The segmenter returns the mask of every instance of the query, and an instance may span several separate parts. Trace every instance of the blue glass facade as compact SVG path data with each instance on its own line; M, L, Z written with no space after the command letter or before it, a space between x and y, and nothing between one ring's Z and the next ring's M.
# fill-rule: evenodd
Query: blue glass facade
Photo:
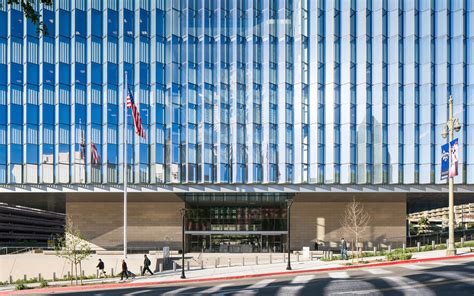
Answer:
M440 146L447 141L440 134L447 120L449 94L454 98L454 115L460 119L460 168L456 183L474 184L474 1L353 0L332 1L312 0L208 0L204 1L166 0L57 0L53 7L38 5L48 29L48 36L39 35L33 25L24 18L19 6L0 1L0 184L122 184L124 91L125 72L139 109L147 139L139 139L135 134L130 112L126 131L128 175L131 183L142 184L182 183L293 184L440 184ZM98 149L101 164L94 164L91 158L91 143ZM86 143L85 159L81 159L81 141Z

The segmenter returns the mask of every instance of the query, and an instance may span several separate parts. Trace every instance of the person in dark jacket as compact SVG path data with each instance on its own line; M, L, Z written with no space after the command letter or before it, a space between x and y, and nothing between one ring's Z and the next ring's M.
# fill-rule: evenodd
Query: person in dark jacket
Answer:
M122 263L122 265L121 280L123 280L124 275L128 281L129 276L128 275L128 268L127 264L123 258Z
M347 244L344 238L341 238L341 258L342 260L346 260L348 259L347 252Z
M98 275L99 279L103 274L104 278L108 277L106 275L104 262L100 259L99 258L99 262L97 266L95 267L97 267L99 272Z
M144 275L147 270L152 276L153 274L154 273L150 270L149 266L150 268L151 263L150 259L146 256L148 255L144 255L144 267L142 271L142 276Z

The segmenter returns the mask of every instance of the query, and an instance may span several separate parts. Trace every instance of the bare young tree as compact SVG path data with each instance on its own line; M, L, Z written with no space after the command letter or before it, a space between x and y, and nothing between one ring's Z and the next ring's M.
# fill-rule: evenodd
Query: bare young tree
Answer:
M341 224L344 230L352 235L353 237L351 245L352 247L352 252L354 255L354 244L356 248L356 257L358 262L360 254L359 242L366 231L371 220L370 216L364 208L362 204L354 199L347 205L341 220Z
M90 246L84 239L80 231L73 223L72 219L68 216L66 220L64 235L60 236L56 238L55 247L55 252L57 256L64 258L70 263L71 269L71 275L74 276L76 284L78 283L78 277L80 280L82 285L82 265L81 263L91 255L91 250ZM79 268L79 277L78 276L78 266ZM71 280L72 283L72 277Z

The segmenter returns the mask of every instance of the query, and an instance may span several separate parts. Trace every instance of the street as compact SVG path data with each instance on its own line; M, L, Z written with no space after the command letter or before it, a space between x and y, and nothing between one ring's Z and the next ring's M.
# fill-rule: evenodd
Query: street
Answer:
M207 295L356 295L474 295L474 263L473 259L463 258L465 259L427 262L378 267L365 268L331 272L306 273L266 278L258 278L227 281L196 283L191 283L180 285L162 285L94 291L75 293L69 293L69 295Z

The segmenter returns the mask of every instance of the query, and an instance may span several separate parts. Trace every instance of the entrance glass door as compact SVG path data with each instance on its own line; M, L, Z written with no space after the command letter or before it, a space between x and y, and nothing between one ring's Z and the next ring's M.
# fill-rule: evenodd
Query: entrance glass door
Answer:
M259 249L261 249L261 241L260 236L256 235L211 235L211 252L230 253L245 253L258 252Z

